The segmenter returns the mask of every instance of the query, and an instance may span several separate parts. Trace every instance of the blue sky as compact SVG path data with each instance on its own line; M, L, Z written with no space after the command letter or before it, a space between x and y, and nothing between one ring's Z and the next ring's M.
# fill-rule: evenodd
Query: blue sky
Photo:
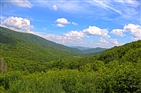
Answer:
M1 9L0 16L0 22L1 20L0 26L6 27L17 31L30 33L35 34L52 41L69 46L74 46L97 47L108 47L118 46L123 44L141 39L141 1L139 0L0 0L0 5Z

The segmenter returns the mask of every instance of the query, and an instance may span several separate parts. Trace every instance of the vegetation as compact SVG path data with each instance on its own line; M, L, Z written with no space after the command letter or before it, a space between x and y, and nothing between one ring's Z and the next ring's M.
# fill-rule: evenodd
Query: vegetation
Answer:
M14 33L21 35L17 32L13 32L9 30L4 28L0 28L0 33L1 37L0 42L0 81L0 93L141 93L141 40L134 42L129 43L122 46L112 48L105 51L98 55L94 56L90 56L84 57L80 56L78 52L77 53L69 50L63 50L62 48L48 47L38 42L33 42L31 38L27 38L31 40L22 39L24 37L19 37Z

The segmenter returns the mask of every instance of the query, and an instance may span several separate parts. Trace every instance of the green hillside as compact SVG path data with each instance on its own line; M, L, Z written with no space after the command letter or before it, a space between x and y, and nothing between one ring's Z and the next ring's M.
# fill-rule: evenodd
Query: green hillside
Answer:
M4 28L0 28L0 39L1 37L0 46L0 73L1 71L0 78L0 93L141 93L141 40L129 43L122 46L114 47L105 51L98 55L89 56L85 57L79 56L71 50L63 50L63 48L57 48L53 47L55 43L49 49L50 43L49 45L38 42L41 38L33 35L22 33L15 32ZM24 36L20 36L20 34L23 35ZM43 42L47 42L42 40L41 40ZM51 43L53 42L48 41ZM58 45L61 46L63 45Z
M112 48L105 51L100 55L99 60L101 60L105 62L106 63L116 60L123 61L135 62L135 63L139 60L141 60L141 40L138 40L138 41L126 44L122 46Z
M0 56L3 57L7 57L9 56L14 57L25 58L30 59L35 58L36 61L47 61L45 62L52 60L62 58L60 59L67 57L65 58L72 57L72 55L76 55L81 53L81 51L77 49L73 48L71 48L52 42L35 35L27 33L21 33L17 32L4 28L0 27L0 42L1 52ZM37 56L39 57L36 57ZM41 59L43 60L40 60Z
M17 40L19 38L25 40L23 41L28 41L28 42L36 44L47 48L52 48L62 50L73 53L80 54L81 52L81 51L75 48L66 47L66 46L52 42L53 41L49 41L45 39L35 35L27 33L21 33L10 30L2 27L0 27L1 35L3 35L3 34L8 36L9 34L9 37L15 37ZM1 41L3 41L2 39Z
M24 66L20 64L25 64L25 65L29 64L33 65L33 68L37 63L41 62L42 63L56 60L63 59L70 59L77 55L81 53L81 51L77 49L73 48L71 48L58 44L55 43L44 39L38 36L32 34L26 33L22 33L10 30L6 28L0 27L0 58L3 58L7 62L9 66L9 70L15 70L19 68L26 68L20 66ZM16 67L18 68L15 68Z

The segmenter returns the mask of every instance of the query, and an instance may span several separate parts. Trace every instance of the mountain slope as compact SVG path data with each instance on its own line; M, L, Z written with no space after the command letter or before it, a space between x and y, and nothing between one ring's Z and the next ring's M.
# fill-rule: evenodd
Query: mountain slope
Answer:
M80 54L81 51L77 49L73 48L71 48L58 44L55 43L44 39L35 35L26 33L22 33L10 30L6 28L0 27L0 59L4 59L7 64L8 64L9 70L15 70L21 68L21 70L24 63L24 65L23 69L26 67L38 67L36 63L40 63L52 61L63 59L66 60L71 59L75 56L79 54ZM27 65L32 65L30 66L25 66Z
M39 45L44 47L51 48L55 48L56 49L68 51L74 53L79 54L83 53L78 49L74 48L72 48L59 44L53 42L45 39L41 37L31 34L27 33L21 33L10 30L2 27L0 27L1 33L4 33L8 35L14 35L12 36L17 37L25 40Z
M125 61L125 60L131 62L129 61L134 62L138 62L136 61L141 60L141 40L137 40L139 41L133 41L135 42L128 43L122 46L114 47L110 49L108 49L101 54L99 58L99 60L101 60L105 62L106 63L110 62L114 60L118 60Z
M55 61L62 60L66 60L76 58L81 55L85 54L83 51L76 48L73 48L67 47L63 45L52 42L38 36L32 34L26 33L18 32L2 27L0 27L0 58L4 59L8 64L9 69L14 70L23 68L24 69L28 69L28 70L37 66L37 68L39 64L37 63L40 63L40 65L45 62ZM31 71L29 72L33 72L35 71ZM24 64L24 66L21 65ZM89 52L91 52L90 50ZM33 66L30 66L31 65Z
M108 64L112 64L112 66L116 66L116 64L120 64L118 65L124 64L133 64L135 65L136 63L139 64L141 63L141 40L137 40L139 41L135 41L121 46L111 48L111 49L106 50L100 54L96 55L92 55L74 60L70 61L70 59L66 68L74 69L78 69L79 70L83 68L83 67L88 70L93 69L97 71L97 67L102 67L103 65L108 66ZM67 64L65 63L61 62L63 63L61 64ZM59 62L57 66L59 67L58 65L60 64ZM126 65L122 65L124 66Z

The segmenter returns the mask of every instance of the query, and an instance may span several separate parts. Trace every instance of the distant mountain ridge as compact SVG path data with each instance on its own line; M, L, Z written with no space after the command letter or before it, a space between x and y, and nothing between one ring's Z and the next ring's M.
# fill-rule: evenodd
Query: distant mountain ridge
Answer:
M79 49L80 50L84 50L91 49L89 47L85 47L79 46L70 46L70 47Z
M82 54L86 54L99 53L105 51L107 48L96 47L96 48L83 47L79 46L73 46L73 48L76 48L82 51L84 53Z

